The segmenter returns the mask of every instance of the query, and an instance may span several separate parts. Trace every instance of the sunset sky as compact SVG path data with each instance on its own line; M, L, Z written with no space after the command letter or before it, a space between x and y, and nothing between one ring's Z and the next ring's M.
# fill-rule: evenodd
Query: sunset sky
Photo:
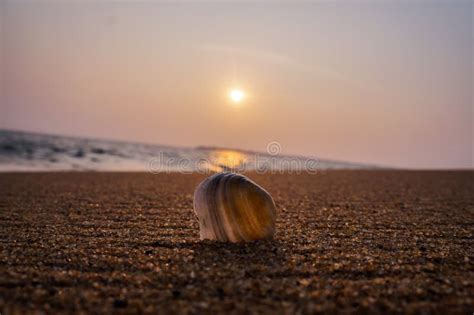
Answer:
M127 140L178 146L208 145L264 151L268 142L278 140L286 154L308 155L332 159L413 168L473 168L473 5L471 1L350 1L330 1L306 3L192 3L57 1L0 1L0 73L1 77L0 128L99 138ZM227 95L234 86L245 92L245 99L235 105Z

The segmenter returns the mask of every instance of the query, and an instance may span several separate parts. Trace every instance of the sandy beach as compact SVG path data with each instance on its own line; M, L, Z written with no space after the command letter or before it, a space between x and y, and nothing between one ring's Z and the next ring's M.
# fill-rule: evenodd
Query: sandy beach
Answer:
M447 172L389 171L325 171L317 174L246 174L272 193L279 210L275 240L244 244L226 244L199 240L198 225L192 212L194 187L206 176L198 174L83 173L0 173L0 315L28 312L67 313L253 313L441 313L471 314L474 310L474 171Z

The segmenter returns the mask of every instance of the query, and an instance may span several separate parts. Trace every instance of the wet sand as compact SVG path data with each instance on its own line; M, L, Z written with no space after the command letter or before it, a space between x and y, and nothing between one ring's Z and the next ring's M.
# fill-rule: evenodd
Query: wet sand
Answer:
M84 173L0 174L0 314L39 311L50 313L212 313L344 313L348 312L393 313L448 313L471 314L474 310L474 172L342 171L328 171L313 175L248 175L273 194L279 213L275 240L244 244L225 244L199 240L197 223L192 212L192 196L194 188L205 176L196 174Z

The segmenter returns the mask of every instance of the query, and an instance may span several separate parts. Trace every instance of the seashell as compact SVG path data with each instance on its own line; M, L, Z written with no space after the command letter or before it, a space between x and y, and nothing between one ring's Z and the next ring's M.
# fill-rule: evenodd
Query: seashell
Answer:
M200 235L201 240L205 239L235 242L250 241L262 239L271 238L275 232L276 210L275 204L270 194L257 184L243 175L227 172L216 174L206 179L197 186L194 195L194 211L199 221Z

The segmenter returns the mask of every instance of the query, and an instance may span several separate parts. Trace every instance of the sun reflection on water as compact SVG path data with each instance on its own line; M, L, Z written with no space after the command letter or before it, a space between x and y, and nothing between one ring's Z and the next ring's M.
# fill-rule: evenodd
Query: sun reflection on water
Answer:
M241 152L230 150L215 150L211 155L211 160L216 171L221 171L232 170L237 168L245 164L248 159L247 155Z

